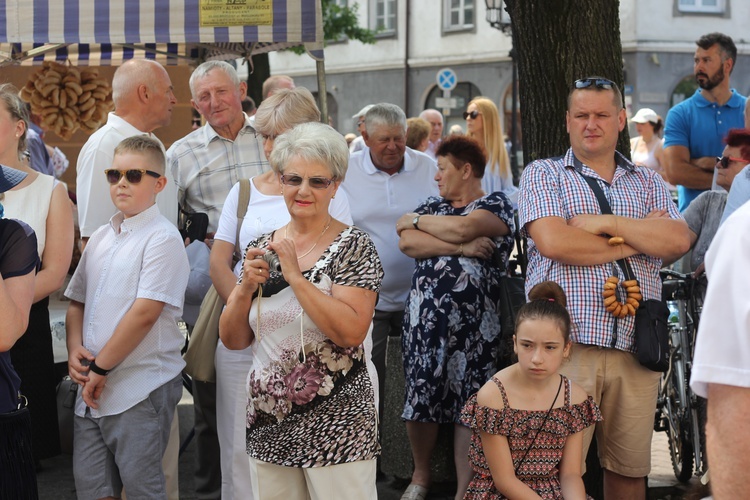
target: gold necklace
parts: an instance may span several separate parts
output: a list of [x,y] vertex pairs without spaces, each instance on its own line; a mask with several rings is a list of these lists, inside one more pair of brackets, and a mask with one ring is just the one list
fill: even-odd
[[[298,261],[310,254],[314,249],[320,241],[322,237],[329,228],[333,217],[329,216],[328,222],[313,245],[308,251],[297,257]],[[284,236],[286,240],[288,238],[287,234],[288,224],[286,225]]]

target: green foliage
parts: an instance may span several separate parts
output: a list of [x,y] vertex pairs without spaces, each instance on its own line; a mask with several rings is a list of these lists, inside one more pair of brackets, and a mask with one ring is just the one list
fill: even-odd
[[[324,37],[326,42],[332,42],[347,38],[351,40],[357,40],[366,44],[374,44],[376,40],[375,36],[376,32],[359,26],[357,12],[360,4],[356,3],[350,6],[343,7],[339,5],[333,0],[321,0],[322,4],[322,14],[324,26]],[[299,46],[288,49],[299,55],[305,53],[304,46]]]

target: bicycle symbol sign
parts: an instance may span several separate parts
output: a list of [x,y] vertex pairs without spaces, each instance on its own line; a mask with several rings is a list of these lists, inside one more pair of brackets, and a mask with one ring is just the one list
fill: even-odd
[[457,75],[452,69],[448,68],[443,68],[437,72],[436,82],[439,88],[445,91],[450,91],[456,88],[457,82]]

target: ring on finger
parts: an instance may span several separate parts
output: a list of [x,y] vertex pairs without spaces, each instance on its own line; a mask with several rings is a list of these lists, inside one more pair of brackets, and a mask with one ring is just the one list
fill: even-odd
[[262,274],[262,272],[260,268],[257,268],[257,274],[260,275]]

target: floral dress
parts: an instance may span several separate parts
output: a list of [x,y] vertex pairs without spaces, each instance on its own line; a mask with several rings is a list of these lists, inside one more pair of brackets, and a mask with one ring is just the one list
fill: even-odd
[[478,405],[476,395],[472,396],[462,411],[461,422],[473,429],[469,457],[474,474],[463,500],[499,500],[507,498],[496,490],[483,450],[479,431],[507,437],[517,477],[545,500],[563,499],[558,467],[568,437],[603,419],[591,395],[582,403],[571,405],[571,384],[569,379],[561,375],[565,388],[564,405],[553,409],[545,421],[548,410],[536,411],[515,409],[510,407],[504,387],[498,379],[491,377],[502,394],[503,410]]
[[403,324],[402,349],[406,386],[403,419],[410,421],[446,423],[458,423],[461,410],[470,395],[476,392],[497,370],[496,364],[500,343],[499,279],[506,264],[513,244],[512,231],[514,226],[512,205],[504,193],[496,192],[478,199],[463,207],[455,208],[443,198],[431,197],[415,211],[420,214],[460,216],[481,209],[489,211],[503,221],[511,230],[511,234],[495,239],[497,249],[493,258],[489,260],[453,255],[417,259],[410,292],[406,302]]
[[[249,323],[255,334],[253,345],[254,362],[247,378],[247,452],[251,458],[287,467],[318,467],[375,458],[379,453],[375,396],[377,379],[371,360],[371,327],[363,345],[345,348],[338,346],[322,333],[305,313],[280,272],[272,271],[269,279],[255,298],[250,310]],[[324,293],[330,295],[333,284],[363,288],[378,292],[383,272],[374,244],[366,233],[354,227],[347,227],[334,241],[310,270],[303,272],[304,276]],[[248,247],[265,248],[273,237],[269,233],[250,243]]]

